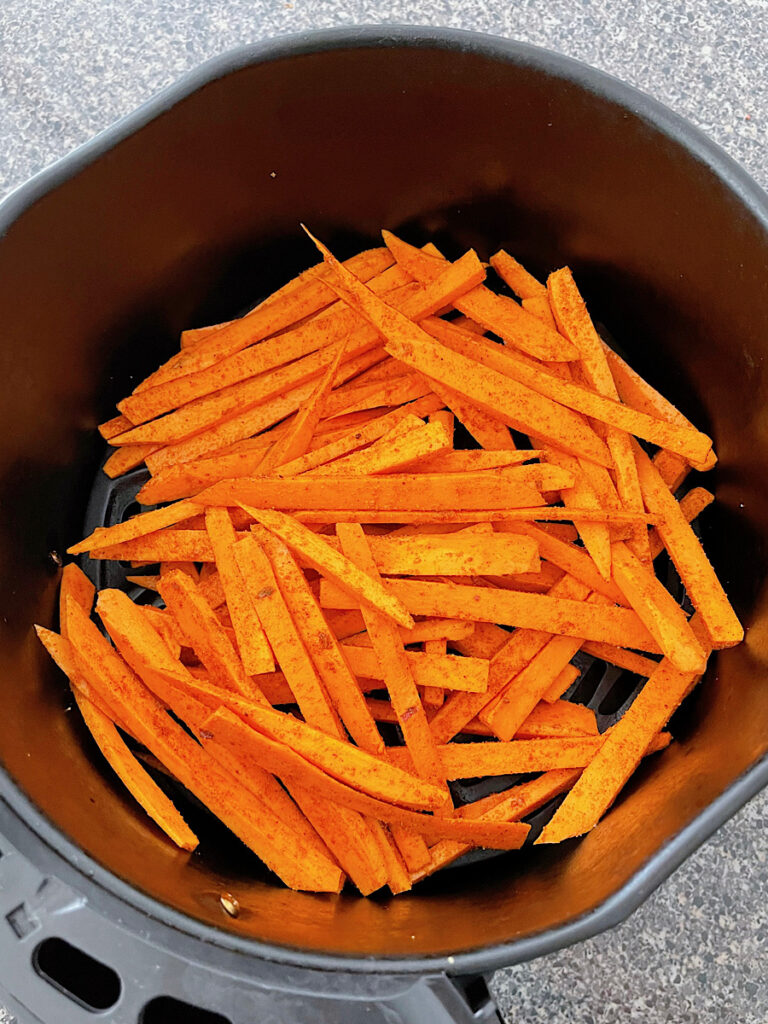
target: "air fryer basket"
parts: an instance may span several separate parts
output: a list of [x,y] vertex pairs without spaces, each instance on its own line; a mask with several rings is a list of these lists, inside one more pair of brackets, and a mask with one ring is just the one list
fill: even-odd
[[[766,565],[768,426],[763,410],[768,313],[768,208],[765,197],[725,156],[665,109],[604,75],[543,51],[486,37],[444,31],[389,29],[318,33],[243,50],[213,61],[16,193],[0,211],[0,371],[0,660],[3,701],[0,735],[0,985],[10,988],[21,1020],[80,1021],[87,1012],[41,980],[57,957],[77,975],[78,962],[48,940],[64,939],[116,972],[84,1000],[116,1022],[134,1021],[147,1001],[168,995],[224,1015],[219,1020],[472,1020],[493,1014],[482,987],[465,979],[557,948],[617,922],[768,778],[768,709],[763,578]],[[30,624],[54,622],[57,556],[80,535],[103,450],[93,430],[123,394],[176,346],[181,328],[229,318],[315,259],[298,222],[305,221],[342,256],[375,241],[379,227],[389,226],[417,242],[432,236],[452,254],[472,245],[485,257],[502,244],[538,273],[569,262],[593,309],[641,372],[716,438],[718,504],[702,518],[705,545],[748,629],[746,644],[717,656],[705,681],[673,721],[677,743],[645,764],[602,824],[582,841],[501,856],[446,872],[398,899],[318,896],[286,891],[222,829],[193,858],[174,850],[115,784],[70,706],[65,685],[38,647]],[[613,715],[632,694],[631,678],[594,680],[593,707]],[[129,481],[101,498],[105,516],[121,516],[132,498]],[[236,893],[243,912],[229,919],[218,900],[223,891]],[[142,1019],[171,1021],[169,1004],[156,1004]]]

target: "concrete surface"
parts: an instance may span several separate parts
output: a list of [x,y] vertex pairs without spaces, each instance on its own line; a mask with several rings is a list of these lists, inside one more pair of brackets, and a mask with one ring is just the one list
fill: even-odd
[[[4,0],[0,6],[0,196],[119,117],[201,60],[237,45],[281,33],[342,24],[392,22],[461,27],[513,37],[564,52],[610,72],[647,91],[704,129],[764,185],[768,182],[765,111],[768,104],[768,0],[636,0],[631,5],[608,0],[465,0],[413,0],[337,2],[330,0]],[[768,794],[757,798],[680,869],[626,924],[603,936],[534,963],[496,973],[493,988],[507,1020],[527,1024],[760,1024],[768,1023],[768,917],[765,900]],[[9,1020],[0,1009],[0,1024]]]

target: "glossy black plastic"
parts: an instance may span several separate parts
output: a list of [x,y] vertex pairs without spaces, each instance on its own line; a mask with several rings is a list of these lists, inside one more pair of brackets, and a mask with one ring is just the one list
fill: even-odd
[[[733,811],[768,780],[768,616],[763,588],[767,547],[768,416],[765,411],[768,304],[768,205],[762,192],[720,151],[664,108],[613,79],[543,50],[472,34],[420,29],[369,29],[293,37],[218,57],[16,193],[0,210],[0,579],[1,792],[4,824],[18,850],[81,892],[108,917],[144,920],[149,937],[225,967],[246,955],[298,966],[353,971],[483,971],[552,950],[618,921]],[[452,255],[471,245],[486,257],[502,244],[540,275],[568,262],[592,308],[641,371],[716,439],[718,504],[703,523],[705,543],[749,631],[746,645],[722,654],[676,724],[679,742],[645,765],[601,825],[588,838],[451,872],[397,899],[313,896],[286,891],[229,841],[190,858],[174,850],[114,783],[68,705],[66,689],[32,636],[31,623],[54,621],[56,575],[49,555],[78,538],[101,451],[92,429],[130,388],[176,346],[181,328],[226,319],[315,259],[298,223],[304,221],[342,256],[373,242],[384,225],[419,243],[432,236]],[[216,896],[223,888],[237,893],[243,912],[237,921],[224,916]]]

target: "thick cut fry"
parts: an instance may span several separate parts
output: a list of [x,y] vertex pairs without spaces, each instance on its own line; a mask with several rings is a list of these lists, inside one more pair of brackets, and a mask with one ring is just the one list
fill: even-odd
[[102,467],[103,471],[110,479],[114,479],[142,464],[148,458],[159,450],[159,446],[151,444],[143,445],[128,445],[117,449],[107,458]]
[[[598,510],[605,507],[596,494],[588,474],[584,473],[579,460],[564,452],[548,450],[546,456],[548,460],[574,474],[574,485],[560,493],[566,508],[583,507]],[[577,524],[581,539],[599,574],[607,581],[611,581],[611,534],[605,522],[581,522]]]
[[[443,685],[426,685],[422,690],[423,702],[427,707],[434,708],[439,708],[443,704],[445,695]],[[447,655],[447,642],[444,640],[431,640],[424,643],[424,652],[427,656],[444,657]],[[485,687],[487,690],[488,666],[485,662]],[[415,679],[416,673],[413,674]]]
[[215,684],[256,700],[263,698],[244,670],[242,662],[224,628],[201,593],[198,585],[183,572],[175,570],[161,576],[158,589],[166,605],[178,622],[188,641],[210,674],[212,680]]
[[494,535],[455,533],[447,536],[373,537],[368,540],[379,572],[386,575],[408,574],[413,576],[428,575],[468,575],[536,572],[539,568],[537,543],[528,537],[516,536],[511,533]]
[[[698,487],[690,491],[679,500],[680,511],[689,523],[693,522],[703,510],[707,508],[714,500],[714,495],[704,488]],[[664,548],[664,544],[657,530],[653,528],[649,534],[649,545],[652,558],[656,558]]]
[[270,647],[233,553],[233,547],[237,538],[229,513],[226,509],[206,508],[205,519],[207,532],[210,540],[237,642],[238,651],[247,675],[273,671],[275,666]]
[[129,726],[144,745],[161,760],[180,782],[204,803],[290,887],[313,889],[317,891],[340,891],[342,874],[331,860],[308,846],[265,805],[258,802],[225,771],[178,725],[168,717],[156,697],[147,690],[80,608],[76,606],[70,610],[73,633],[72,641],[78,667],[86,679]]
[[[523,350],[540,359],[555,360],[566,360],[576,358],[577,352],[569,341],[544,325],[522,309],[514,300],[494,293],[484,286],[480,285],[456,301],[454,305],[463,313],[503,338],[505,342]],[[389,232],[382,232],[385,241],[400,265],[417,280],[428,281],[437,276],[445,262],[408,245]],[[341,268],[344,284],[348,283],[350,271]],[[326,252],[318,245],[327,261]]]
[[[451,780],[458,779],[546,771],[558,768],[585,767],[593,760],[603,742],[602,737],[571,737],[558,739],[518,740],[506,742],[451,743],[437,747],[445,777]],[[388,750],[390,762],[397,765],[407,764],[407,750],[402,747],[393,747]]]
[[540,282],[532,275],[515,259],[502,249],[490,257],[490,264],[510,289],[522,299],[537,298],[547,298],[547,290],[545,285]]
[[644,566],[630,549],[622,541],[613,545],[613,560],[614,578],[631,605],[658,643],[662,651],[674,666],[681,672],[703,672],[706,665],[706,654],[693,633],[682,609],[653,573]]
[[312,661],[304,645],[284,599],[268,557],[253,535],[248,535],[232,549],[253,606],[277,660],[306,720],[334,736],[341,737],[342,731],[325,693]]
[[664,482],[672,493],[676,493],[685,481],[691,470],[691,465],[680,456],[662,449],[653,457],[653,462]]
[[646,507],[660,518],[657,530],[679,573],[694,606],[699,613],[715,648],[729,647],[743,640],[744,631],[706,555],[680,507],[645,454],[637,447],[637,461],[641,486]]
[[[171,801],[141,766],[121,737],[110,716],[106,714],[78,688],[75,662],[68,640],[38,625],[36,629],[38,636],[54,660],[71,680],[75,699],[88,729],[105,759],[137,802],[172,841],[183,850],[193,851],[198,845],[198,840]],[[76,604],[78,598],[71,598]]]
[[119,414],[99,425],[97,429],[103,439],[108,440],[131,428],[132,423],[125,415]]
[[[551,307],[546,293],[542,296],[530,297],[522,300],[522,305],[524,309],[532,315],[539,319],[552,329],[557,330],[557,324],[551,311]],[[566,364],[550,364],[551,368],[558,367],[564,366]]]
[[[373,650],[383,673],[392,704],[396,711],[407,749],[419,774],[433,782],[443,782],[436,749],[405,650],[393,623],[374,607],[364,604],[361,609],[373,646]],[[355,565],[358,570],[380,585],[380,580],[367,539],[360,526],[356,524],[341,524],[336,531],[345,554]],[[450,799],[445,789],[444,800]]]
[[[617,607],[595,607],[584,604],[583,600],[573,600],[529,593],[522,593],[440,582],[392,579],[388,583],[389,592],[414,613],[517,626],[626,646],[658,654],[658,645],[635,613],[629,609]],[[353,604],[346,593],[324,579],[321,584],[320,601],[322,607],[348,608]]]
[[498,849],[518,849],[528,833],[528,826],[511,827],[500,822],[485,822],[466,819],[419,814],[390,802],[376,799],[339,781],[289,747],[251,729],[240,719],[223,708],[208,720],[202,742],[213,756],[224,746],[236,753],[243,763],[266,765],[286,781],[297,782],[343,806],[350,807],[379,820],[399,825],[432,841],[449,838]]
[[279,538],[321,574],[340,586],[356,600],[381,612],[399,624],[410,629],[414,624],[413,619],[400,603],[380,581],[363,572],[343,554],[337,551],[324,540],[290,517],[280,512],[255,509],[245,506],[250,515]]
[[[579,670],[576,666],[569,664],[563,668],[543,697],[543,701],[551,705],[559,701],[563,697],[566,692],[581,674]],[[519,731],[518,734],[520,738],[524,738]]]
[[177,502],[176,504],[146,512],[110,527],[98,527],[91,535],[68,549],[68,554],[79,554],[97,547],[106,547],[138,538],[170,526],[175,525],[196,514],[200,509],[190,502]]
[[[359,509],[320,509],[296,512],[295,517],[299,522],[310,524],[329,525],[337,522],[427,524],[477,524],[485,522],[523,522],[569,520],[578,523],[606,523],[616,528],[655,521],[656,516],[639,513],[590,508],[539,506],[522,508],[513,507],[505,509],[459,509],[452,512],[445,508],[418,510],[397,508]],[[223,489],[214,496],[222,498],[220,502],[207,495],[198,496],[202,504],[233,504],[235,496],[240,490],[243,484],[239,481],[228,490]],[[384,478],[370,478],[370,482],[375,485]],[[461,476],[461,474],[450,474],[447,476]],[[222,497],[229,492],[230,498]],[[248,499],[253,495],[248,490]]]
[[611,805],[653,740],[674,712],[696,677],[696,673],[680,673],[666,658],[658,666],[625,714],[611,730],[593,760],[539,837],[536,843],[551,843],[582,834],[590,830]]
[[[286,479],[274,478],[230,480],[217,484],[195,496],[194,501],[200,505],[239,505],[255,509],[282,509],[325,510],[332,500],[334,508],[355,511],[419,512],[423,510],[448,512],[481,509],[505,512],[518,508],[535,509],[544,503],[536,488],[509,480],[510,470],[500,469],[479,475],[458,473],[442,474],[391,474],[369,478],[321,476],[303,476]],[[403,522],[394,514],[389,522]],[[559,517],[568,518],[567,514],[559,510]]]
[[[284,600],[299,633],[328,694],[350,735],[357,745],[371,753],[381,754],[384,745],[375,723],[368,710],[359,688],[335,636],[328,626],[307,581],[289,550],[280,539],[264,530],[260,540],[269,558]],[[311,724],[319,724],[304,714]]]
[[[487,661],[483,659],[468,658],[445,654],[442,655],[416,651],[406,651],[405,655],[415,683],[419,686],[439,685],[451,690],[474,692],[479,693],[487,690],[489,669]],[[358,646],[344,644],[342,649],[352,671],[357,675],[372,679],[378,678],[386,681],[385,669],[372,649]]]

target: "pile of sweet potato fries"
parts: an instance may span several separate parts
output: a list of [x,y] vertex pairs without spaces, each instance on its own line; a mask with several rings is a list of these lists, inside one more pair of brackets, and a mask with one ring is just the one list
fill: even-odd
[[[385,231],[384,244],[341,263],[317,240],[323,259],[238,320],[183,333],[181,349],[118,405],[119,414],[99,429],[115,450],[103,468],[112,477],[146,463],[150,475],[137,496],[150,510],[90,535],[69,554],[130,561],[142,570],[128,579],[158,593],[158,606],[134,603],[122,590],[95,588],[74,562],[62,571],[59,635],[39,626],[38,635],[69,680],[83,718],[106,759],[142,807],[177,845],[193,851],[198,839],[145,766],[151,759],[191,792],[291,888],[337,893],[347,878],[365,895],[387,886],[396,894],[476,847],[515,850],[527,839],[526,816],[566,793],[536,841],[550,844],[585,833],[600,820],[643,757],[668,745],[665,724],[702,675],[711,652],[740,642],[743,631],[690,523],[713,499],[701,486],[675,498],[690,471],[714,467],[713,443],[600,339],[567,267],[540,283],[503,250],[490,258],[491,272],[472,250],[451,263],[430,243],[419,250]],[[563,699],[580,673],[570,662],[580,650],[646,679],[625,716],[601,735],[591,709]],[[449,780],[525,774],[500,793],[455,808]],[[654,573],[654,559],[664,550],[670,555],[695,611],[690,619]],[[454,447],[457,426],[477,447]],[[489,273],[519,297],[488,287]]]

